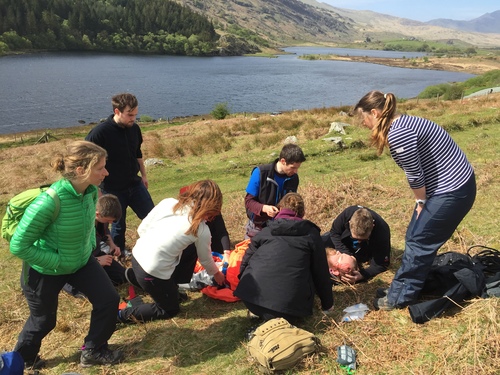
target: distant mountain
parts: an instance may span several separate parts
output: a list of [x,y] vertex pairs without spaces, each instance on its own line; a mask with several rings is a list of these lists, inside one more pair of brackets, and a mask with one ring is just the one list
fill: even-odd
[[[476,19],[478,25],[484,23],[483,28],[465,30],[454,28],[444,25],[436,25],[408,19],[396,17],[370,11],[360,11],[333,7],[325,3],[319,2],[315,0],[302,0],[303,2],[314,6],[333,10],[341,16],[350,19],[355,28],[364,35],[369,36],[371,40],[378,39],[383,41],[392,38],[398,37],[440,41],[449,40],[459,40],[477,47],[500,47],[500,21],[498,11],[485,15]],[[492,25],[487,29],[486,24]],[[496,29],[492,28],[494,24]]]
[[271,45],[313,41],[324,42],[335,40],[348,41],[353,28],[351,21],[337,14],[333,11],[313,7],[298,0],[174,0],[179,3],[205,15],[212,20],[217,31],[222,34],[229,32],[246,38],[250,37],[255,33],[261,38],[269,41]]
[[465,21],[448,19],[437,19],[426,22],[427,24],[432,25],[459,30],[466,31],[478,32],[483,33],[500,33],[500,10],[491,13],[487,13],[479,17],[469,21]]
[[500,47],[500,34],[481,33],[457,30],[369,11],[358,11],[334,7],[314,0],[173,0],[206,16],[212,21],[218,34],[233,33],[247,40],[259,40],[258,44],[262,45],[261,41],[265,39],[270,47],[304,43],[343,43],[373,41],[383,41],[407,38],[426,40],[453,41],[459,40],[474,47]]

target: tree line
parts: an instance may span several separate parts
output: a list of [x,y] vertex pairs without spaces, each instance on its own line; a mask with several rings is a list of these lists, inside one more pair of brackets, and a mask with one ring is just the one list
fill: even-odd
[[211,21],[188,8],[169,0],[0,0],[0,52],[35,49],[69,51],[90,51],[143,52],[197,56],[215,54],[218,36]]

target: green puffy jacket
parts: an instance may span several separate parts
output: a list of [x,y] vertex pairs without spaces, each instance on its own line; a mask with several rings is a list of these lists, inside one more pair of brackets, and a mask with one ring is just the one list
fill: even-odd
[[52,188],[56,191],[60,199],[60,210],[56,220],[52,223],[52,218],[55,208],[54,200],[45,192],[41,193],[26,210],[10,242],[10,252],[25,261],[35,270],[45,275],[61,275],[74,273],[85,265],[90,257],[96,241],[95,230],[95,208],[97,200],[97,187],[90,185],[83,194],[78,194],[67,179],[62,179],[52,184]]

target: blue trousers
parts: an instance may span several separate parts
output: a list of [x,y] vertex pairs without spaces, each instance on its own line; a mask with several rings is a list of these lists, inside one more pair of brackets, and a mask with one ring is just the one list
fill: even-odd
[[39,351],[42,340],[56,325],[59,293],[65,284],[69,283],[87,296],[92,306],[90,325],[88,333],[84,340],[84,346],[90,349],[99,347],[105,344],[114,332],[116,325],[116,317],[120,298],[115,288],[103,268],[92,255],[91,255],[86,265],[74,273],[67,275],[47,275],[41,274],[23,262],[23,271],[21,277],[21,285],[30,310],[30,314],[20,334],[14,350],[19,352],[28,366],[33,364]]
[[397,272],[388,290],[387,299],[390,304],[399,307],[404,307],[417,301],[438,250],[452,235],[462,220],[472,207],[476,194],[476,183],[474,173],[465,185],[453,192],[433,196],[428,199],[418,217],[415,210],[408,226],[405,239],[405,247],[401,265]]
[[127,208],[130,207],[142,221],[154,207],[154,204],[148,190],[141,181],[123,190],[103,190],[104,194],[108,193],[116,195],[120,202],[122,209],[122,214],[121,219],[117,222],[112,224],[111,233],[114,242],[121,250],[123,252],[125,248],[126,216]]

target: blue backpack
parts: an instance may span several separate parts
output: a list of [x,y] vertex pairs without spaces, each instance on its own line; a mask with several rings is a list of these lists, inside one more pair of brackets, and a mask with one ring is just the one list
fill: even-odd
[[13,351],[11,352],[2,352],[0,355],[0,375],[23,375],[25,366],[24,361],[22,357],[19,352]]

